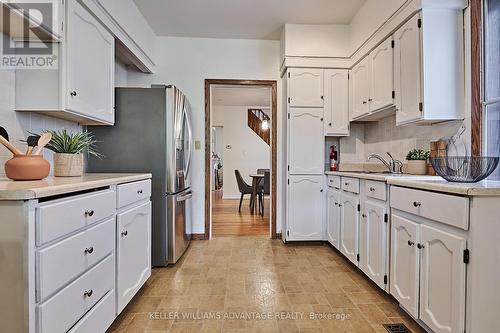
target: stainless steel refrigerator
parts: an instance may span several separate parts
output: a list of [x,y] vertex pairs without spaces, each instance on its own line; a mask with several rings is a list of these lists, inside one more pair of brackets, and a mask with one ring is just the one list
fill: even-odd
[[173,86],[154,85],[150,88],[116,88],[115,103],[116,107],[114,127],[88,126],[87,130],[93,133],[98,141],[97,150],[105,156],[101,159],[90,156],[87,167],[87,172],[139,172],[152,173],[152,262],[153,266],[164,266],[177,262],[189,245],[191,237],[192,217],[192,199],[190,170],[192,150],[192,133],[189,102],[180,90]]

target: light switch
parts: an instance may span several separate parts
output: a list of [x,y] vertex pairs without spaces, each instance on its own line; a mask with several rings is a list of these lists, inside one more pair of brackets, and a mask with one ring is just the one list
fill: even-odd
[[195,148],[196,150],[200,150],[201,148],[201,141],[199,140],[195,140]]

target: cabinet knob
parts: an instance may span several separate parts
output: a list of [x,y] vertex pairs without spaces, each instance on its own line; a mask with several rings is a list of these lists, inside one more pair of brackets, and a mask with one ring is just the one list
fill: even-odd
[[321,189],[320,192],[323,192],[323,189]]
[[374,100],[371,98],[368,99],[369,103],[370,102]]
[[324,120],[324,118],[320,118],[320,121],[323,122]]
[[322,101],[324,98],[323,94],[321,97]]
[[85,211],[85,216],[88,217],[86,216],[92,217],[94,214],[94,210],[89,210]]
[[411,246],[415,245],[415,242],[414,242],[410,240],[408,240],[408,245]]
[[375,188],[371,187],[368,189],[372,192],[376,191],[375,190]]
[[331,127],[332,125],[331,121],[328,125]]
[[122,236],[127,236],[128,235],[128,231],[126,230],[122,232],[121,233]]
[[349,183],[347,182],[344,183],[345,186],[349,186]]
[[361,103],[366,104],[367,104],[367,101],[364,101]]
[[84,297],[91,297],[93,293],[93,290],[91,289],[84,292]]
[[367,216],[367,215],[363,213],[362,216],[362,218],[366,218]]
[[414,201],[413,204],[414,207],[420,207],[421,205],[422,204],[418,201]]
[[76,91],[72,91],[71,90],[70,95],[73,97],[77,96],[77,92]]
[[342,204],[339,203],[338,206],[341,207],[342,207]]
[[336,202],[333,204],[336,206],[340,205]]
[[90,248],[86,248],[84,252],[86,254],[92,254],[94,250],[94,248],[92,247],[88,247]]
[[143,192],[143,190],[141,189],[137,191],[137,194],[142,194]]
[[418,245],[417,243],[417,248],[420,249],[422,249],[426,247],[424,245],[419,243]]

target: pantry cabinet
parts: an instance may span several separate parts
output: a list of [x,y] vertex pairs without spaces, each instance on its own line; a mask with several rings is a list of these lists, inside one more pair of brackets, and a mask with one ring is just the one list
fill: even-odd
[[324,115],[325,119],[324,124],[324,134],[328,136],[349,136],[349,87],[348,70],[334,69],[327,69],[324,74]]
[[359,219],[359,198],[357,195],[345,192],[342,192],[340,196],[340,251],[352,262],[356,265],[358,265],[358,241]]
[[324,239],[322,206],[323,208],[323,176],[319,175],[315,176],[289,176],[288,193],[287,208],[288,206],[287,221],[287,241],[323,240]]
[[337,249],[339,249],[340,225],[340,217],[341,219],[340,210],[340,190],[328,189],[326,196],[326,218],[327,238],[328,242],[332,245]]
[[324,95],[323,91],[324,77],[324,69],[313,69],[309,68],[305,69],[297,68],[293,68],[288,70],[288,90],[289,94],[288,97],[289,105],[292,107],[323,107],[324,103],[323,104]]
[[322,174],[324,170],[324,156],[323,116],[323,108],[289,108],[288,135],[288,169],[290,174]]
[[369,105],[369,95],[370,91],[369,82],[370,75],[369,74],[369,57],[365,57],[361,62],[354,66],[350,72],[350,86],[351,110],[350,119],[353,120],[360,118],[366,115],[370,112]]

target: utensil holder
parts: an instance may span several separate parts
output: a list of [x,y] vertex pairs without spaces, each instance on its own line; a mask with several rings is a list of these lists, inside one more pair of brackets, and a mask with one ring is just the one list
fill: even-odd
[[36,180],[40,180],[45,178],[49,175],[50,169],[50,165],[48,161],[44,159],[42,155],[15,155],[12,159],[8,160],[5,164],[5,171],[6,175],[9,179],[23,181]]

